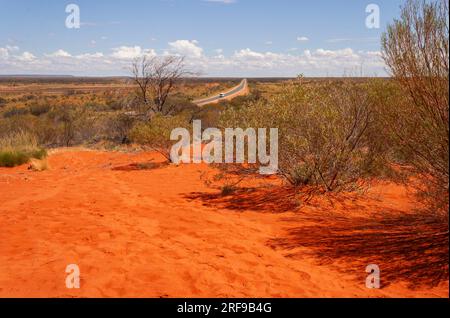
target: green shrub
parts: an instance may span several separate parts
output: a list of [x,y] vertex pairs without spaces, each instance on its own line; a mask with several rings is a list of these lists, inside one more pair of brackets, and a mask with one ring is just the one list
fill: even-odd
[[389,103],[393,106],[384,113],[384,119],[401,150],[409,166],[413,168],[417,176],[421,179],[419,189],[430,210],[443,216],[448,220],[449,168],[449,22],[448,1],[441,0],[435,1],[408,0],[403,6],[401,12],[401,17],[389,25],[382,39],[383,57],[385,62],[402,91],[402,99],[395,99]]
[[119,111],[123,109],[124,107],[123,102],[121,100],[115,99],[108,99],[106,102],[107,107],[111,110],[115,111]]
[[246,107],[226,109],[221,118],[221,127],[260,128],[279,128],[279,172],[289,183],[296,186],[313,185],[328,191],[354,190],[361,178],[380,174],[389,167],[385,161],[386,148],[380,139],[378,119],[365,84],[355,84],[348,82],[330,84],[317,84],[310,86],[295,83],[286,85],[281,93],[267,100],[252,102]]
[[47,151],[37,145],[36,137],[29,134],[21,132],[0,139],[0,167],[12,167],[24,164],[28,162],[32,158],[39,159],[44,159],[47,155]]
[[83,141],[87,140],[95,134],[93,128],[95,119],[86,107],[64,104],[53,108],[51,112],[49,112],[48,116],[55,124],[58,128],[58,144],[64,145],[66,148]]
[[228,196],[236,192],[237,188],[235,186],[229,185],[225,185],[221,187],[221,195],[224,196]]
[[201,107],[197,107],[196,111],[192,114],[193,119],[202,121],[202,126],[204,129],[218,127],[221,112],[226,108],[221,104],[220,103],[218,104],[214,104],[206,105]]
[[21,152],[1,151],[0,152],[0,166],[3,167],[13,167],[24,164],[28,162],[30,158],[25,153]]
[[166,159],[170,161],[170,151],[174,142],[170,140],[170,135],[173,129],[178,128],[188,128],[188,120],[183,116],[169,116],[157,115],[152,118],[151,122],[141,123],[138,124],[131,130],[130,135],[131,140],[137,143],[147,146],[163,155]]
[[35,116],[40,116],[49,112],[51,108],[50,105],[41,103],[34,103],[29,106],[30,113]]
[[111,140],[119,142],[123,144],[129,143],[129,135],[132,128],[136,121],[136,118],[122,113],[117,113],[119,114],[114,114],[108,117],[105,125],[105,129],[107,134],[107,137]]

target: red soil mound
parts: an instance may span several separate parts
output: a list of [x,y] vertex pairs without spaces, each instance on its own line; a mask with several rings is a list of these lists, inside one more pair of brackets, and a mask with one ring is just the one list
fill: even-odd
[[[200,176],[210,168],[202,165],[166,166],[156,154],[130,154],[83,151],[55,152],[49,159],[50,170],[41,172],[28,171],[26,166],[8,169],[0,167],[0,297],[448,297],[448,277],[445,281],[426,280],[426,276],[413,277],[419,284],[414,284],[403,271],[396,275],[398,269],[422,270],[409,258],[398,258],[398,267],[387,266],[386,258],[393,255],[370,253],[371,246],[376,252],[383,249],[366,243],[380,240],[380,224],[384,218],[372,223],[369,232],[379,234],[372,237],[353,237],[351,227],[355,226],[354,234],[362,234],[363,223],[354,220],[366,220],[382,212],[394,218],[406,215],[415,205],[400,186],[383,184],[370,190],[371,199],[345,198],[332,205],[324,198],[298,210],[299,203],[289,189],[278,188],[246,191],[223,197],[202,182]],[[373,260],[380,263],[382,289],[370,290],[365,287],[365,264]],[[81,289],[67,289],[65,268],[68,264],[77,264],[81,272]],[[343,233],[338,241],[326,239],[337,233]],[[397,250],[389,251],[397,255],[402,254],[402,244]],[[383,266],[390,267],[384,280]],[[390,240],[402,241],[401,236]]]

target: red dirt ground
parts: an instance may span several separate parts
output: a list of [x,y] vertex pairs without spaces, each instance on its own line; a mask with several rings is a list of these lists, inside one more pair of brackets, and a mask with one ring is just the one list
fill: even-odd
[[[286,191],[278,189],[236,194],[233,198],[217,196],[217,190],[209,189],[199,177],[210,168],[202,165],[165,166],[141,170],[137,164],[162,159],[151,153],[136,154],[113,152],[103,152],[71,149],[53,153],[49,158],[49,171],[31,172],[24,166],[11,169],[0,168],[0,297],[448,297],[448,279],[433,287],[427,286],[411,287],[411,282],[396,280],[383,285],[383,267],[381,267],[383,288],[371,291],[365,287],[365,269],[350,253],[349,260],[335,260],[328,255],[314,254],[314,243],[326,242],[327,233],[315,242],[311,235],[314,231],[305,232],[305,241],[296,245],[292,230],[307,224],[317,226],[316,216],[338,213],[337,222],[345,223],[346,217],[377,213],[378,210],[407,212],[414,204],[401,186],[384,184],[369,190],[374,206],[353,199],[331,206],[319,203],[297,210],[283,199]],[[77,264],[81,271],[81,288],[76,290],[65,288],[66,268],[67,264]]]

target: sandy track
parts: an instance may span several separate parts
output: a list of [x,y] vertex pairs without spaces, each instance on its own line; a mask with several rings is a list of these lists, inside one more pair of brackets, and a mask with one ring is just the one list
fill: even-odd
[[[382,290],[367,290],[362,282],[343,274],[326,265],[318,266],[311,257],[285,257],[291,252],[272,248],[268,241],[285,236],[285,230],[296,216],[295,212],[275,213],[264,213],[260,211],[228,209],[220,205],[206,205],[200,200],[192,200],[192,192],[215,193],[200,181],[200,174],[208,168],[202,165],[169,166],[151,170],[129,170],[130,164],[162,159],[152,154],[130,154],[82,151],[68,151],[53,154],[49,159],[51,169],[40,173],[27,171],[26,166],[9,169],[0,168],[0,297],[330,297],[403,296],[448,297],[448,285],[424,290],[410,290],[403,284],[393,284]],[[70,290],[65,287],[65,266],[75,263],[79,265],[81,272],[81,290]]]

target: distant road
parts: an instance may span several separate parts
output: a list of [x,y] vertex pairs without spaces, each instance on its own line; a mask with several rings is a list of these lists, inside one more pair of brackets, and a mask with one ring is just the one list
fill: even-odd
[[234,98],[235,97],[247,94],[248,90],[248,86],[247,79],[243,79],[239,85],[235,87],[228,91],[221,93],[219,93],[215,96],[210,97],[193,101],[193,103],[197,104],[199,106],[203,106],[207,104],[216,103],[222,100],[229,100]]

